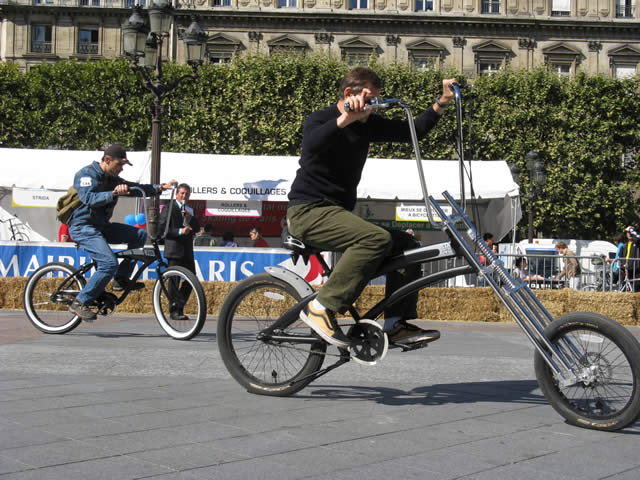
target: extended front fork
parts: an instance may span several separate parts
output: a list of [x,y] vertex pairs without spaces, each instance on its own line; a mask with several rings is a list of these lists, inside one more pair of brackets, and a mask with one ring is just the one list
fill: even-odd
[[[442,194],[454,211],[448,217],[433,197],[429,197],[431,204],[441,218],[446,228],[466,259],[485,280],[494,291],[537,350],[542,356],[563,387],[578,382],[578,374],[571,369],[576,365],[572,358],[579,358],[581,354],[577,346],[569,341],[563,343],[569,353],[551,343],[543,331],[554,319],[530,289],[527,283],[512,277],[506,269],[501,259],[499,259],[477,231],[467,215],[459,206],[447,191]],[[487,260],[487,265],[482,265],[473,249],[455,225],[461,221],[467,228],[466,234],[474,243]]]

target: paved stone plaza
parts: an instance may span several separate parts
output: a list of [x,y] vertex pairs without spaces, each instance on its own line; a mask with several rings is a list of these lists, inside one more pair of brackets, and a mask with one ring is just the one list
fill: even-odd
[[121,315],[101,319],[61,336],[39,334],[21,311],[0,311],[0,480],[44,479],[48,480],[137,479],[395,479],[601,479],[640,479],[640,424],[619,433],[594,432],[566,425],[541,395],[534,377],[531,345],[515,324],[435,324],[444,337],[427,348],[409,353],[391,352],[379,366],[367,367],[350,362],[308,386],[293,398],[270,398],[248,394],[228,376],[218,353],[214,318],[210,318],[200,335],[187,343],[168,339],[151,316]]

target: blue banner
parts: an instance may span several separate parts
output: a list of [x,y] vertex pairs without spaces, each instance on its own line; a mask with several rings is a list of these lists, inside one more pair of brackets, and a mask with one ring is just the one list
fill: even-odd
[[[308,269],[302,266],[300,262],[294,267],[287,251],[282,249],[232,248],[201,248],[195,250],[196,272],[200,281],[239,281],[252,275],[263,272],[266,266],[280,265],[295,270],[303,270],[299,272],[304,276]],[[29,276],[39,267],[50,262],[63,262],[77,267],[91,260],[88,255],[83,249],[76,249],[73,243],[21,242],[0,241],[0,276],[7,277]],[[155,262],[142,274],[141,279],[156,279]],[[112,245],[115,251],[125,249],[125,245]]]

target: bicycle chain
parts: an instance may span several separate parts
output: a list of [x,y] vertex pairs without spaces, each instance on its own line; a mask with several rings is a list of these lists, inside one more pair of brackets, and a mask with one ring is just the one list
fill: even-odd
[[341,358],[343,357],[343,354],[333,354],[325,352],[311,350],[307,350],[302,348],[289,345],[270,343],[267,344],[274,346],[278,346],[280,348],[285,348],[292,349],[308,353],[319,355],[329,356]]

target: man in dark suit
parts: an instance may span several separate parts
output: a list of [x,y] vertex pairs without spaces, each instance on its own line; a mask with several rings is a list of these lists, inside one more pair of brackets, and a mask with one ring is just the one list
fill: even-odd
[[[182,266],[195,273],[195,267],[193,247],[193,239],[195,232],[199,232],[200,228],[199,223],[193,214],[193,209],[187,205],[191,190],[189,184],[183,183],[177,186],[175,202],[171,211],[171,215],[169,219],[169,204],[162,209],[159,221],[159,232],[164,232],[168,221],[169,225],[165,241],[164,255],[169,266]],[[170,316],[172,320],[185,320],[189,318],[183,313],[183,308],[191,292],[191,287],[187,282],[183,282],[181,286],[169,283],[169,297],[182,299],[182,301],[177,300],[171,304]]]

